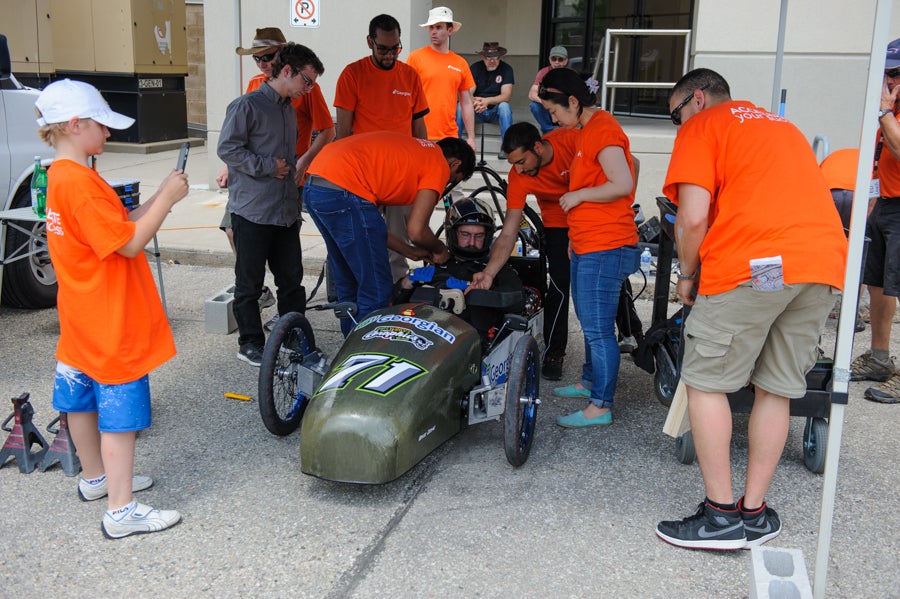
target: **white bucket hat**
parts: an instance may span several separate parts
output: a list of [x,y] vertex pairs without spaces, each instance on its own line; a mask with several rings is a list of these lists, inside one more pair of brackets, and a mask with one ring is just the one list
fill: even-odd
[[97,89],[86,83],[69,79],[63,79],[54,82],[43,89],[35,103],[36,107],[42,116],[36,120],[39,126],[66,122],[75,117],[94,120],[112,129],[127,129],[135,123],[134,119],[111,110],[108,104]]
[[461,28],[462,24],[459,22],[453,20],[453,14],[451,8],[443,7],[436,7],[430,10],[428,15],[428,19],[426,23],[420,25],[422,28],[429,27],[438,23],[452,23],[453,27],[452,33],[456,33]]

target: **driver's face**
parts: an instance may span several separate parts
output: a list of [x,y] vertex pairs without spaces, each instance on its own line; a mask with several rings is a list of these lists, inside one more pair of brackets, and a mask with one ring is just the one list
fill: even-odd
[[485,226],[472,224],[458,226],[457,233],[457,240],[459,247],[466,248],[482,249],[484,246],[486,234]]

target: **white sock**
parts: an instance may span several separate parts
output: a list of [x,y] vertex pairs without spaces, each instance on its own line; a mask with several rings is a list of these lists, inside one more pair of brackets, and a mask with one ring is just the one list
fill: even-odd
[[115,510],[111,511],[107,510],[106,513],[108,515],[117,522],[119,522],[130,513],[137,506],[136,501],[132,500],[130,503]]

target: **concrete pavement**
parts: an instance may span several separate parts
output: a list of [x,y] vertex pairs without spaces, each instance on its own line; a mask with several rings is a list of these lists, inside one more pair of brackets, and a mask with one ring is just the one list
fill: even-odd
[[[580,402],[551,397],[552,382],[542,381],[542,401],[530,460],[518,470],[508,465],[503,454],[501,427],[493,423],[471,426],[398,480],[385,485],[360,487],[326,482],[300,474],[298,434],[278,439],[265,431],[257,411],[257,370],[235,360],[236,337],[204,334],[203,301],[234,280],[229,267],[183,263],[192,255],[228,263],[230,250],[218,227],[225,196],[194,188],[166,222],[159,241],[168,259],[162,270],[179,355],[153,373],[154,426],[139,436],[136,471],[154,476],[156,485],[135,497],[158,508],[182,510],[185,521],[170,531],[117,541],[106,540],[98,530],[104,502],[85,504],[76,499],[76,481],[56,469],[24,475],[12,461],[0,469],[1,594],[92,596],[111,594],[145,597],[195,596],[232,597],[746,597],[749,591],[751,554],[689,551],[663,544],[653,533],[657,520],[689,516],[704,494],[699,469],[676,462],[673,441],[660,433],[667,412],[654,398],[652,377],[625,358],[621,365],[613,425],[602,430],[561,430],[554,418],[580,407]],[[827,593],[829,597],[900,597],[900,522],[891,502],[899,485],[896,407],[862,400],[866,383],[852,383],[845,421]],[[0,399],[30,391],[40,431],[56,416],[50,404],[58,323],[55,310],[25,311],[0,308]],[[784,521],[784,532],[769,546],[802,549],[810,576],[814,570],[823,478],[803,467],[801,438],[805,419],[794,418],[785,452],[768,498]],[[175,150],[141,157],[109,153],[101,157],[100,170],[106,177],[136,177],[148,197],[175,162]],[[329,313],[309,312],[319,346],[333,356],[341,341],[338,323]],[[563,384],[577,380],[583,355],[577,322],[572,314]],[[736,414],[733,456],[735,485],[743,476],[747,450],[746,415]],[[303,238],[307,275],[317,270],[310,262],[323,255],[307,223]],[[857,335],[854,356],[868,346],[869,330]],[[642,298],[636,303],[645,323],[649,320],[650,302]],[[250,403],[223,398],[226,391],[254,396]],[[834,344],[834,320],[822,342],[827,349]],[[206,169],[198,158],[187,167],[193,181],[195,168]],[[900,354],[900,340],[895,337],[893,353]]]

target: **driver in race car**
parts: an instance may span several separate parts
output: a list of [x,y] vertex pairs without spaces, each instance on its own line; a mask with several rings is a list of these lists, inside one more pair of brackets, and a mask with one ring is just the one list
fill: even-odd
[[[450,258],[445,264],[413,270],[411,276],[404,277],[395,285],[394,304],[408,302],[413,294],[415,280],[426,282],[439,289],[462,288],[467,293],[472,289],[471,283],[475,274],[483,271],[489,259],[496,228],[492,208],[485,202],[477,198],[466,198],[455,203],[449,208],[445,222],[446,237]],[[515,307],[495,308],[469,305],[459,316],[471,324],[480,334],[484,343],[490,342],[493,330],[501,324],[506,313],[521,313],[524,309],[524,297]],[[523,286],[516,270],[507,263],[497,273],[490,286],[491,291],[522,291]],[[421,274],[421,270],[427,270],[429,274]]]

